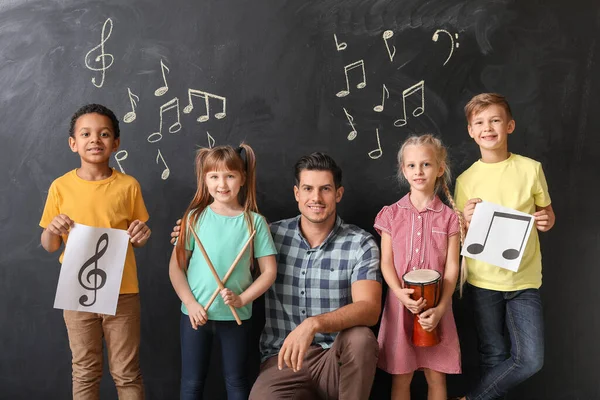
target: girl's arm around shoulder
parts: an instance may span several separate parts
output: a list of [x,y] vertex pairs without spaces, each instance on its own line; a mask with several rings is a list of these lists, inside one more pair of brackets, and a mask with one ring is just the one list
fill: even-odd
[[277,273],[277,264],[275,255],[272,254],[258,258],[260,273],[259,277],[243,292],[239,295],[226,288],[221,291],[221,295],[226,305],[230,305],[237,308],[243,307],[253,301],[267,291],[269,288],[275,281]]
[[536,228],[540,231],[543,232],[549,231],[554,226],[555,222],[555,214],[551,204],[547,205],[549,206],[543,207],[536,206],[536,211],[533,215],[535,219]]

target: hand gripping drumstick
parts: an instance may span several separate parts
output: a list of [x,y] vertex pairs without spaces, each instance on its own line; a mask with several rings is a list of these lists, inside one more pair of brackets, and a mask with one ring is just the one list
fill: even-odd
[[[225,288],[217,273],[202,244],[199,238],[193,229],[190,229],[196,241],[197,245],[201,251],[217,283],[219,290],[221,290]],[[232,305],[228,305],[238,325],[241,325],[242,323],[235,309]]]
[[[245,251],[252,241],[252,240],[256,233],[256,231],[254,230],[245,244],[234,261],[224,277],[222,281],[224,286],[228,280],[230,276],[233,272],[237,264],[243,255]],[[218,287],[213,293],[209,300],[204,308],[207,312],[210,307],[221,290]]]

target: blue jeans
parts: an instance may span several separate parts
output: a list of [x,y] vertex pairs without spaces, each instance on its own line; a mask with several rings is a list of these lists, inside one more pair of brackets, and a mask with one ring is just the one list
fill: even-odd
[[210,320],[204,325],[195,330],[192,327],[188,316],[182,313],[180,324],[181,354],[182,364],[180,398],[182,400],[202,399],[204,390],[206,377],[208,373],[214,337],[220,341],[222,352],[222,362],[228,400],[247,400],[250,389],[247,376],[247,343],[250,330],[250,320],[244,321],[239,327],[235,321],[214,321]]
[[[468,400],[501,399],[511,389],[537,372],[542,368],[544,360],[544,335],[542,306],[539,290],[533,289],[505,292],[483,289],[469,285],[474,311],[479,343],[480,366],[482,375],[478,385],[466,396]],[[510,341],[510,349],[506,342],[505,326],[508,330]]]

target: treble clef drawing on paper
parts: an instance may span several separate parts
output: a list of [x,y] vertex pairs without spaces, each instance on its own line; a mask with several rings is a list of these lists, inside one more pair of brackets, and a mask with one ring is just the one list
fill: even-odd
[[97,299],[97,291],[103,288],[106,282],[107,278],[106,272],[98,267],[98,262],[107,250],[109,241],[108,234],[104,233],[98,239],[96,246],[95,254],[84,263],[80,269],[78,275],[79,284],[85,289],[93,292],[93,300],[88,304],[89,296],[87,295],[82,295],[79,299],[79,303],[83,306],[89,307],[95,304]]
[[[105,52],[104,46],[106,42],[110,37],[113,29],[113,24],[111,19],[107,18],[102,27],[101,42],[96,46],[86,53],[84,62],[87,68],[93,71],[101,72],[101,78],[98,84],[95,76],[90,80],[97,88],[101,88],[104,82],[106,70],[112,66],[114,61],[114,55]],[[96,66],[90,65],[90,56],[95,64],[100,62],[101,66]],[[91,53],[95,53],[98,49],[100,53],[95,58]],[[108,26],[108,32],[106,31]]]

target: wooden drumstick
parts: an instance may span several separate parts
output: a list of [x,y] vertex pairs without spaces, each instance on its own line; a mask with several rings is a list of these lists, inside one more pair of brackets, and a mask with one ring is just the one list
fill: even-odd
[[[224,286],[237,265],[237,264],[243,255],[245,251],[250,244],[256,233],[256,231],[254,230],[245,244],[234,261],[224,277],[222,281]],[[217,288],[212,295],[204,308],[207,312],[210,307],[220,292],[220,288]]]
[[[201,251],[217,283],[219,290],[221,290],[225,288],[217,273],[202,244],[194,229],[190,229],[196,241],[197,245]],[[241,325],[242,323],[235,309],[232,305],[228,305],[238,325]]]

